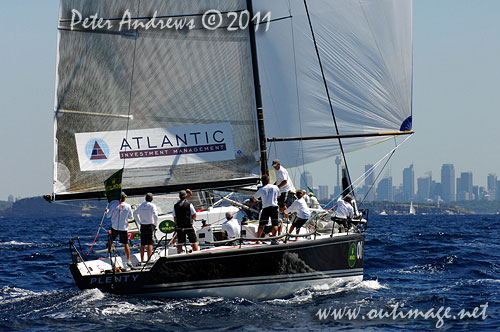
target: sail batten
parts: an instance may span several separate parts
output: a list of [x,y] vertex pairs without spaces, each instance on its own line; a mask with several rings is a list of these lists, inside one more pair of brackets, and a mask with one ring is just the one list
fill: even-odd
[[293,137],[271,138],[266,139],[269,142],[279,142],[292,141],[296,141],[305,140],[303,141],[312,140],[335,139],[357,138],[364,137],[392,136],[409,135],[415,133],[412,131],[394,131],[392,132],[366,133],[357,133],[342,135],[318,136],[305,136]]

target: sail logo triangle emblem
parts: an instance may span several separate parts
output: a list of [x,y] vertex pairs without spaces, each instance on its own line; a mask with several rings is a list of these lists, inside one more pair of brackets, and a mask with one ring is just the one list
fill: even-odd
[[99,145],[97,141],[96,141],[93,148],[90,158],[90,160],[96,160],[107,159],[106,155],[104,153]]
[[109,156],[109,148],[105,141],[101,139],[97,138],[93,138],[87,142],[86,147],[86,153],[89,160],[94,163],[104,163],[108,160]]

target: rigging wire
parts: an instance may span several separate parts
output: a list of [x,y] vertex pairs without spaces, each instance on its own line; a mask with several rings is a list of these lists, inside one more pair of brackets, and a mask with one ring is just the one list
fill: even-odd
[[[290,0],[288,0],[288,5],[289,15],[291,16],[290,23],[292,41],[293,55],[294,66],[295,82],[296,93],[297,105],[297,111],[299,123],[299,132],[301,138],[303,136],[300,103],[298,76],[296,51],[295,38],[294,28],[293,21],[293,16],[291,11],[291,7]],[[304,180],[304,184],[305,182],[307,187],[308,184],[305,175],[306,170],[305,166],[304,145],[303,140],[299,140],[300,148],[300,152],[302,159],[302,172],[299,178]],[[306,187],[302,189],[307,189]]]
[[363,198],[360,202],[359,205],[363,204],[368,195],[375,185],[375,184],[385,168],[397,149],[411,137],[411,135],[399,144],[397,144],[397,143],[396,137],[394,137],[395,145],[395,147],[387,154],[382,158],[367,172],[366,171],[364,175],[363,176],[369,173],[367,176],[373,173],[383,159],[387,158],[387,159],[382,168],[381,168],[379,173],[374,180],[373,184],[372,184]]
[[[132,66],[131,77],[129,95],[128,116],[127,121],[126,132],[125,136],[128,141],[129,126],[130,124],[130,118],[132,103],[133,90],[134,78],[135,70],[136,54],[137,42],[137,38],[135,38],[134,41],[133,57],[132,62]],[[139,17],[140,7],[140,0],[138,1],[137,14]],[[125,166],[127,158],[123,158],[123,169],[125,169]],[[125,145],[125,153],[127,148]]]
[[[308,20],[315,49],[323,80],[324,85],[330,108],[337,135],[340,135],[334,111],[326,77],[321,59],[319,50],[314,31],[311,19],[306,0],[303,0],[304,5]],[[340,138],[338,138],[339,145],[344,162],[348,183],[351,184],[347,187],[352,187],[352,182],[350,176],[344,151],[342,142]],[[353,197],[355,192],[352,191]]]
[[[410,134],[405,140],[400,143],[372,166],[369,171],[366,172],[359,177],[340,193],[326,204],[322,207],[324,208],[336,201],[338,198],[346,192],[352,191],[365,179],[367,174],[373,173],[376,168],[381,164],[384,159],[390,156],[384,165],[384,168],[397,149],[409,139],[411,136]],[[366,195],[360,203],[360,205],[365,201]],[[378,177],[376,178],[372,187],[373,187]],[[383,169],[382,169],[378,176],[382,173]]]

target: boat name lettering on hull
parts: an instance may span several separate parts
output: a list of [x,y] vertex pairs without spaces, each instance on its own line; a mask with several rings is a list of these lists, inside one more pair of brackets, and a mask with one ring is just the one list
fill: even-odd
[[113,281],[113,276],[109,276],[103,277],[105,276],[94,277],[90,279],[90,285],[98,285],[116,283],[122,283],[135,282],[139,276],[138,274],[135,274],[131,275],[116,275],[114,278],[115,280]]

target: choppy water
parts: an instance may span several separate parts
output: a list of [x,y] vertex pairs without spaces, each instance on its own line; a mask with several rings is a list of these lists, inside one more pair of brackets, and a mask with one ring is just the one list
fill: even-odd
[[[500,216],[371,216],[365,245],[365,281],[357,284],[329,285],[301,291],[285,299],[258,301],[239,298],[210,298],[177,300],[149,299],[109,295],[96,290],[79,291],[75,287],[68,268],[70,257],[67,243],[70,236],[80,235],[84,247],[89,249],[100,221],[90,218],[32,219],[0,219],[2,230],[0,234],[0,331],[87,331],[100,329],[107,331],[181,331],[185,330],[208,331],[326,331],[420,331],[429,330],[468,331],[500,331],[500,246],[499,242]],[[438,318],[416,319],[407,316],[410,309],[426,312],[432,308],[436,313],[441,306],[441,318],[446,308],[450,308],[440,327]],[[356,319],[338,319],[331,314],[333,309],[348,309],[360,311]],[[479,307],[473,318],[461,319],[458,315],[462,308],[472,313],[475,307]],[[380,319],[375,314],[379,310],[401,314]],[[321,320],[318,311],[328,317]]]

